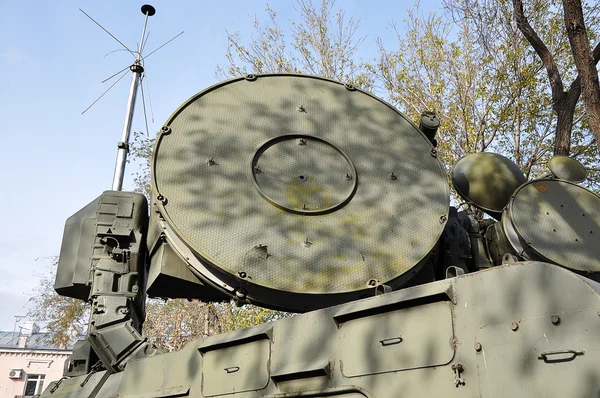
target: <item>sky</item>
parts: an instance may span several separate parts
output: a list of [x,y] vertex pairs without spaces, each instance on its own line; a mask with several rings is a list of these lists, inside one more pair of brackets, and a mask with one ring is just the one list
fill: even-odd
[[[121,138],[131,76],[127,75],[83,116],[83,111],[115,81],[100,83],[106,78],[131,64],[132,58],[121,46],[82,13],[81,8],[131,49],[140,41],[144,18],[139,8],[146,2],[129,0],[44,2],[0,0],[0,203],[3,210],[3,227],[0,231],[0,330],[11,331],[25,321],[15,322],[15,316],[27,315],[29,300],[42,275],[48,272],[52,257],[59,254],[65,220],[111,187],[117,150],[116,144]],[[148,120],[150,134],[154,134],[174,110],[194,94],[218,82],[215,72],[217,65],[226,65],[227,32],[237,31],[248,40],[252,31],[251,18],[266,19],[266,0],[178,1],[155,0],[151,3],[158,12],[148,20],[147,54],[183,30],[184,34],[147,59],[145,64],[154,121]],[[360,53],[366,58],[375,56],[376,37],[393,44],[394,37],[389,28],[391,22],[402,23],[406,15],[406,3],[395,1],[338,0],[335,7],[342,7],[348,15],[360,20],[359,36],[366,36]],[[283,26],[297,15],[293,0],[272,0],[268,3],[277,13]],[[145,131],[142,104],[139,100],[131,130]],[[129,165],[123,190],[131,190],[135,165]],[[422,1],[420,6],[441,12],[439,2]]]

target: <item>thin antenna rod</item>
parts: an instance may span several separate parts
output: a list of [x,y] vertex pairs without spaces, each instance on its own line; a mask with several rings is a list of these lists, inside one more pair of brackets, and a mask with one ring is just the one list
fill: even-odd
[[93,18],[80,8],[79,10],[90,19],[95,23],[121,45],[135,57],[135,54],[124,44],[113,35],[99,23],[93,19]]
[[169,40],[154,50],[147,55],[143,57],[144,59],[148,57],[159,50],[166,45],[180,36],[185,32],[183,31]]
[[[86,112],[94,105],[118,83],[122,78],[126,76],[126,73],[124,73],[106,90],[91,104],[81,113],[83,114]],[[124,70],[120,72],[125,72]]]
[[[132,72],[132,77],[125,119],[121,141],[118,144],[118,150],[112,187],[112,191],[121,191],[123,183],[125,169],[127,157],[129,150],[129,141],[136,97],[141,76],[145,70],[140,63],[142,57],[138,50],[138,55],[130,69]],[[141,11],[145,16],[145,20],[142,35],[142,39],[138,48],[139,51],[144,40],[147,21],[148,17],[155,14],[155,9],[150,5],[143,5]]]
[[130,66],[127,66],[109,77],[103,80],[101,83],[104,83],[118,75],[130,68]]
[[140,87],[142,98],[143,108],[144,114],[144,118],[146,129],[146,134],[147,138],[149,136],[149,132],[147,116],[146,109],[144,94],[143,83],[144,78],[142,78],[142,79],[140,82]]

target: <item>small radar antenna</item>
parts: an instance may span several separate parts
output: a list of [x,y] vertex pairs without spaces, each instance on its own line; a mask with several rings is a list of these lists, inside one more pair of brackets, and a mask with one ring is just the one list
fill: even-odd
[[125,76],[127,68],[132,72],[132,77],[126,111],[125,121],[123,128],[121,141],[118,142],[118,149],[112,186],[112,191],[121,191],[122,189],[127,157],[129,150],[129,143],[138,87],[142,90],[142,99],[144,103],[144,115],[146,126],[146,130],[148,130],[143,87],[142,82],[145,76],[145,70],[143,64],[145,59],[184,33],[183,31],[166,42],[145,56],[142,53],[147,43],[149,34],[146,35],[148,17],[152,16],[157,12],[152,5],[146,4],[141,7],[141,11],[145,18],[142,32],[141,39],[136,50],[134,52],[89,15],[80,9],[80,11],[90,19],[122,46],[124,48],[116,51],[123,50],[129,52],[134,58],[134,62],[129,66],[122,69],[103,81],[103,83],[119,75],[121,75],[117,80],[86,109],[81,113],[85,113],[89,109],[97,102]]

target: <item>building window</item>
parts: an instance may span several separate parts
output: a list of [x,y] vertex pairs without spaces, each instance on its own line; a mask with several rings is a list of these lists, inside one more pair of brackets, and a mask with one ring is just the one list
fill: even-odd
[[29,397],[36,396],[41,394],[43,390],[45,375],[38,375],[28,374],[26,379],[24,395],[25,397]]

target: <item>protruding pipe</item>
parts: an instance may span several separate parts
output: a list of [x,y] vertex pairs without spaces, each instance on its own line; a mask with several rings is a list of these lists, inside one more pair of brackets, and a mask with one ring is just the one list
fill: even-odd
[[434,146],[437,146],[437,142],[435,139],[436,134],[440,125],[440,122],[435,113],[431,111],[424,111],[421,115],[420,121],[419,128],[427,137],[431,141]]

